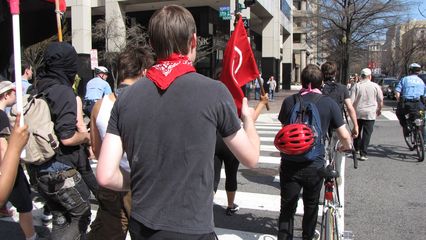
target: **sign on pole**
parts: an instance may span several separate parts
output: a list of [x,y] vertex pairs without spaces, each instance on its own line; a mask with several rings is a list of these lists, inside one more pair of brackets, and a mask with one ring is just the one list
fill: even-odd
[[224,20],[231,20],[232,16],[231,18],[231,11],[229,6],[224,6],[219,8],[219,17],[223,19]]
[[98,66],[98,53],[97,49],[91,49],[90,53],[91,65],[91,69],[94,70],[96,66],[97,68]]

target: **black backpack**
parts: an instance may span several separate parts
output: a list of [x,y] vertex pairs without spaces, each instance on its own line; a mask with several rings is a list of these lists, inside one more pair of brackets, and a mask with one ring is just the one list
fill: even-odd
[[322,89],[322,93],[327,96],[328,96],[337,102],[341,110],[344,109],[344,96],[342,92],[339,92],[339,84],[333,81],[326,81]]

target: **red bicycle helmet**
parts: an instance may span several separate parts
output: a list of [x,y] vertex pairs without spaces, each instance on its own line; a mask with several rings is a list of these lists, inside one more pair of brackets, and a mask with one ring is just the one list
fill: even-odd
[[290,124],[285,126],[279,131],[275,137],[274,144],[277,149],[283,153],[289,155],[299,155],[308,152],[313,146],[315,139],[314,133],[310,127],[305,124],[298,123],[294,124]]

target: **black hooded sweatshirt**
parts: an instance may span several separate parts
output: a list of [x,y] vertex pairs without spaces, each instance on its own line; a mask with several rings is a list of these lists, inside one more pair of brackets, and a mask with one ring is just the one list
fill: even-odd
[[[35,87],[37,92],[43,92],[51,111],[52,120],[54,123],[54,129],[57,136],[60,140],[71,138],[77,130],[76,126],[77,108],[76,96],[72,89],[72,85],[77,71],[77,54],[73,46],[67,43],[61,42],[56,42],[49,45],[46,50],[44,56],[44,65],[38,77],[37,85]],[[72,167],[77,167],[80,158],[88,158],[82,145],[72,146],[66,146],[60,143],[60,153],[55,156],[56,160]]]

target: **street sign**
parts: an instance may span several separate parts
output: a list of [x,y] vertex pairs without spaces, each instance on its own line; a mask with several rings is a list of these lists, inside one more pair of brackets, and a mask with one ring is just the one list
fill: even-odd
[[244,27],[247,29],[250,27],[249,20],[247,17],[243,17],[243,20],[242,18],[244,25]]
[[91,49],[90,54],[91,64],[91,68],[93,71],[95,67],[98,67],[98,53],[97,49]]
[[229,6],[224,6],[219,8],[219,17],[223,19],[224,20],[231,20],[232,16],[231,18],[231,11]]

